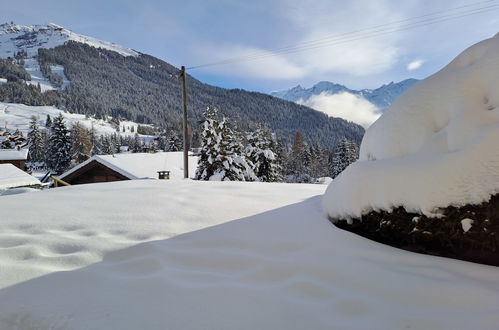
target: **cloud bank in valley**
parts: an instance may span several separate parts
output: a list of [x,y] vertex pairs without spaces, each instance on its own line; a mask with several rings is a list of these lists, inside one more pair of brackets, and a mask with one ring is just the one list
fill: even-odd
[[325,113],[329,116],[334,117],[339,117],[349,121],[354,122],[366,128],[379,118],[381,114],[377,107],[362,97],[347,92],[343,92],[336,94],[332,94],[329,92],[322,92],[321,94],[312,96],[305,100],[301,99],[296,102]]

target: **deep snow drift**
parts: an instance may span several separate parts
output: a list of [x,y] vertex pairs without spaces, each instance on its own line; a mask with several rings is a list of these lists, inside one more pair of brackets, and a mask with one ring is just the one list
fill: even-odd
[[395,101],[389,110],[367,130],[361,145],[360,160],[349,167],[328,187],[324,201],[324,207],[328,215],[333,219],[357,217],[372,210],[390,210],[401,205],[408,211],[431,215],[439,208],[451,205],[460,206],[488,201],[490,196],[499,192],[499,150],[496,145],[499,140],[499,34],[467,49],[442,70],[417,84]]
[[499,272],[497,268],[452,260],[419,255],[381,245],[335,228],[321,214],[320,201],[325,185],[248,183],[242,182],[214,182],[138,180],[134,181],[66,187],[20,196],[8,196],[0,198],[0,329],[266,329],[470,329],[493,329],[499,322]]

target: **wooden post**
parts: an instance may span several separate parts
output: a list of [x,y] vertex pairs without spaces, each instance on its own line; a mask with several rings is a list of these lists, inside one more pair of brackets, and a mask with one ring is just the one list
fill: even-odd
[[185,66],[181,66],[181,74],[183,86],[183,137],[184,159],[184,178],[187,179],[189,175],[188,166],[188,126],[187,122],[188,118],[187,111],[187,92],[186,75],[186,71]]

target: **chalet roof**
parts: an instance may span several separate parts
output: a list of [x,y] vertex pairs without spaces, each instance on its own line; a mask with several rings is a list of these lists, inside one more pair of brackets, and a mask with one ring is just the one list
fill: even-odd
[[34,186],[41,185],[41,182],[36,178],[23,171],[15,166],[11,164],[0,164],[0,189],[6,189],[19,187]]
[[9,160],[27,160],[28,153],[28,149],[19,149],[21,150],[13,149],[0,149],[0,161]]
[[[72,173],[75,172],[93,161],[96,161],[109,168],[132,180],[137,179],[158,179],[158,171],[170,170],[170,179],[179,179],[183,178],[183,152],[159,152],[157,153],[126,153],[111,155],[96,155],[59,176],[59,178],[63,180]],[[197,156],[189,156],[189,177],[194,176],[198,158]]]

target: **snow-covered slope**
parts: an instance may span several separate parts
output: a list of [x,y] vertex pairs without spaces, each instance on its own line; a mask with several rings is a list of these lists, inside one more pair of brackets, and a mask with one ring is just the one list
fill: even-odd
[[491,195],[499,193],[499,152],[496,145],[499,137],[499,34],[493,38],[482,41],[467,49],[442,70],[417,84],[393,103],[391,107],[367,131],[362,142],[359,161],[352,165],[331,183],[326,194],[324,206],[327,212],[332,218],[357,217],[371,210],[386,209],[402,206],[408,211],[422,212],[430,216],[437,208],[451,205],[460,206],[487,201]]
[[0,328],[13,330],[22,329],[218,329],[471,329],[494,329],[498,323],[499,273],[498,268],[411,253],[381,245],[335,228],[320,213],[320,198],[325,186],[228,182],[158,181],[135,181],[67,187],[20,196],[1,197],[2,220],[0,224]]
[[[44,92],[48,90],[53,90],[57,89],[50,82],[46,77],[44,77],[40,69],[40,66],[36,58],[29,58],[25,60],[24,67],[31,77],[31,81],[26,81],[27,84],[36,85],[34,86],[40,85],[41,91]],[[68,79],[64,73],[64,68],[59,65],[57,66],[51,66],[52,72],[57,74],[62,77],[62,82],[61,89],[67,87],[70,83]]]
[[[117,133],[117,130],[110,123],[103,120],[91,118],[80,114],[73,114],[65,112],[52,106],[29,106],[21,104],[17,104],[0,102],[0,127],[6,127],[11,130],[15,130],[18,129],[26,135],[29,131],[29,124],[32,116],[36,116],[40,126],[44,126],[47,115],[49,115],[53,118],[57,117],[61,112],[65,120],[68,127],[77,122],[81,123],[90,129],[93,126],[98,134],[110,134]],[[134,132],[137,132],[137,128],[138,124],[130,121],[120,122],[120,135],[134,135],[131,131],[133,126]],[[126,129],[123,131],[123,126]]]
[[70,40],[88,44],[97,48],[102,48],[114,51],[124,56],[136,56],[140,54],[133,50],[116,44],[111,42],[104,41],[74,33],[62,27],[52,23],[41,25],[28,26],[6,23],[0,25],[0,58],[13,57],[18,51],[26,51],[29,58],[30,57],[36,56],[39,48],[53,48],[62,45]]
[[412,86],[420,80],[410,78],[396,83],[392,82],[375,89],[352,90],[342,85],[326,81],[322,81],[318,83],[310,88],[304,88],[299,85],[288,90],[273,92],[269,93],[273,96],[281,98],[290,101],[297,102],[301,100],[302,103],[308,100],[311,96],[327,93],[332,95],[346,92],[347,93],[360,96],[370,102],[375,106],[382,111],[386,110],[390,105],[396,99]]

